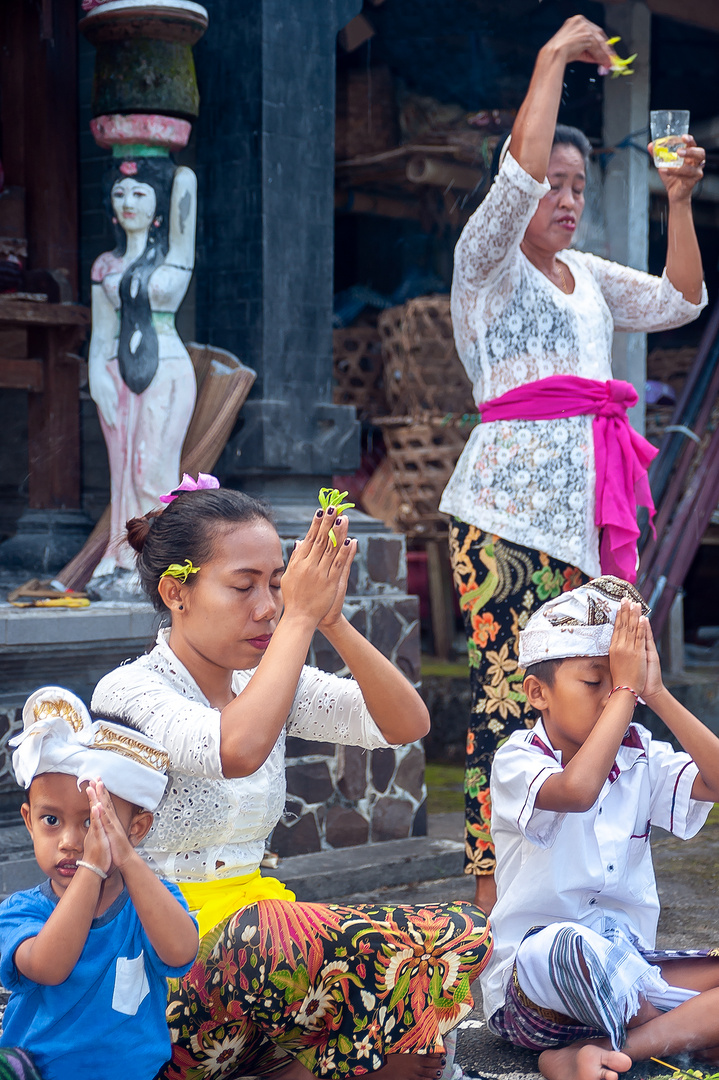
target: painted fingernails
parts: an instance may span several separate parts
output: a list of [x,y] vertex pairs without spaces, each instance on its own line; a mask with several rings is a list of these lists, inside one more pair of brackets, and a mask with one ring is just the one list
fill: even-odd
[[342,517],[341,516],[336,519],[335,526],[337,526],[341,525],[342,521]]
[[323,516],[323,511],[324,510],[321,509],[317,510],[316,515],[317,518],[322,518]]
[[335,508],[331,506],[330,505],[327,509],[327,515],[330,516],[334,515],[335,512]]
[[344,541],[344,546],[349,546],[351,542],[351,540],[350,538],[346,538]]

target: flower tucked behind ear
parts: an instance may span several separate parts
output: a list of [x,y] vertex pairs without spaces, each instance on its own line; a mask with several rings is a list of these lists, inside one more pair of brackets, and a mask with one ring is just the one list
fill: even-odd
[[176,564],[172,564],[160,575],[160,579],[166,576],[171,576],[180,580],[184,585],[189,575],[197,573],[202,568],[193,566],[191,560],[187,559],[184,565]]
[[[340,492],[335,488],[321,488],[318,496],[321,508],[325,511],[330,507],[334,508],[337,516],[347,509],[354,508],[356,504],[352,503],[342,504],[342,500],[348,495],[348,491]],[[337,546],[337,540],[333,529],[330,529],[329,536],[334,546]]]

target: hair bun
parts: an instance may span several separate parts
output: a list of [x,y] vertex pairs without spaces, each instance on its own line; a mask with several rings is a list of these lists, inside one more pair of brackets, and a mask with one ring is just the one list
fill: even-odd
[[163,512],[159,510],[154,510],[142,517],[134,517],[126,522],[126,540],[135,551],[139,553],[143,550],[144,545],[150,530],[152,520]]

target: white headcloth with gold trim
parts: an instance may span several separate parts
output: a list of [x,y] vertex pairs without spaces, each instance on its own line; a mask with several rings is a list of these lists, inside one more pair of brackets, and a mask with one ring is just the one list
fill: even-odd
[[648,615],[650,609],[634,586],[612,575],[604,575],[546,602],[529,619],[524,630],[519,633],[519,667],[525,668],[545,660],[563,659],[582,656],[599,657],[608,655],[616,617],[623,597],[641,604],[643,614]]
[[108,792],[153,812],[159,803],[166,786],[169,755],[159,743],[132,729],[100,719],[93,722],[84,703],[68,690],[50,685],[35,691],[28,699],[23,710],[23,732],[9,741],[14,748],[12,763],[18,783],[27,789],[36,776],[53,772],[76,776],[79,788],[82,781],[101,778]]

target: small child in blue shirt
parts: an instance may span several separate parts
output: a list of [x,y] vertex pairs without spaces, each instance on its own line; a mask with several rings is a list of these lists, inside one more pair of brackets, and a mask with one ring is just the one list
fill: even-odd
[[24,732],[11,741],[16,778],[29,792],[21,813],[33,840],[35,858],[48,879],[36,888],[11,895],[0,907],[0,981],[11,992],[0,1039],[0,1065],[30,1078],[22,1058],[29,1054],[42,1080],[152,1080],[172,1054],[166,1018],[167,978],[184,975],[194,961],[198,946],[198,930],[177,887],[158,879],[135,850],[148,832],[166,784],[167,754],[159,744],[134,730],[100,720],[92,721],[83,703],[66,690],[48,686],[32,695],[24,707]]

